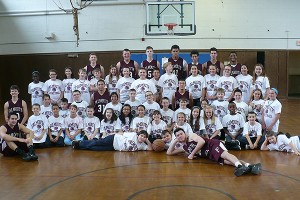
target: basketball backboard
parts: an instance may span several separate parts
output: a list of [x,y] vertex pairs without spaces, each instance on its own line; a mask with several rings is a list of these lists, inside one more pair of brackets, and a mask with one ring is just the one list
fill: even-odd
[[146,2],[147,17],[145,31],[145,35],[168,35],[168,28],[167,24],[178,24],[173,27],[174,35],[192,35],[196,34],[195,17],[195,1],[158,1],[156,2]]

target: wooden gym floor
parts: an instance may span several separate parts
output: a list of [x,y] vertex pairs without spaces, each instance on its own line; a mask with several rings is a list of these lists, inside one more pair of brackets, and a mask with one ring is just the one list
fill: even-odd
[[[254,163],[261,162],[263,167],[262,173],[256,176],[250,175],[235,177],[233,173],[235,168],[231,166],[220,166],[206,159],[190,160],[182,156],[168,156],[164,153],[150,152],[96,152],[77,150],[68,147],[37,150],[39,162],[24,162],[18,157],[9,158],[0,156],[0,199],[41,199],[45,200],[50,199],[137,199],[223,199],[299,199],[300,192],[299,188],[300,184],[300,157],[288,153],[253,151],[230,151],[240,159]],[[298,131],[300,119],[299,112],[300,100],[282,100],[283,108],[281,118],[280,130],[296,135],[300,135]]]

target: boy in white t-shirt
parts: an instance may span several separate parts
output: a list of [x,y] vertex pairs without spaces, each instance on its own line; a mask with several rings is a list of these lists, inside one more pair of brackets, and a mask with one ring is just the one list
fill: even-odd
[[248,115],[248,122],[244,123],[243,136],[240,141],[241,143],[241,147],[244,147],[245,145],[245,149],[260,149],[261,146],[264,141],[264,139],[262,136],[262,127],[260,123],[256,121],[256,114],[253,112],[249,112]]
[[32,139],[34,148],[43,148],[47,147],[46,142],[47,133],[48,127],[48,121],[46,117],[42,114],[40,114],[40,105],[36,103],[32,105],[32,109],[33,115],[28,119],[27,128],[33,131],[34,132],[34,136]]
[[82,140],[81,134],[83,127],[83,122],[82,118],[77,115],[77,106],[75,105],[70,105],[70,115],[68,116],[64,119],[65,129],[65,137],[64,141],[65,145],[69,146],[71,145],[73,140]]
[[124,105],[125,104],[127,104],[131,106],[131,112],[133,116],[137,116],[138,112],[137,114],[137,108],[140,104],[141,106],[141,102],[135,98],[136,96],[136,90],[134,89],[130,89],[129,96],[129,100],[125,101]]
[[70,105],[76,105],[77,107],[77,115],[82,118],[84,119],[86,116],[86,109],[89,104],[84,100],[82,100],[81,96],[81,92],[78,90],[74,90],[72,94],[73,94],[73,100],[74,100],[72,104]]
[[52,110],[50,95],[48,94],[44,94],[43,97],[43,105],[41,105],[40,110],[41,114],[45,115],[46,117],[47,118],[48,118],[53,115]]
[[166,62],[168,63],[164,63],[163,67],[166,71],[166,73],[161,76],[159,80],[158,84],[162,89],[162,97],[167,97],[168,99],[172,99],[173,94],[176,92],[178,85],[178,79],[176,75],[172,73],[173,69],[172,63],[170,62]]
[[83,149],[97,151],[109,151],[113,150],[120,151],[131,151],[148,150],[152,150],[152,146],[150,142],[147,138],[148,138],[148,134],[147,131],[143,130],[138,133],[132,132],[126,132],[122,134],[118,134],[108,135],[108,136],[104,138],[100,138],[99,140],[95,140],[73,141],[71,146],[75,149]]
[[[91,97],[90,90],[90,81],[88,80],[86,80],[86,70],[82,68],[80,68],[78,73],[79,75],[79,79],[73,82],[72,87],[72,91],[74,92],[76,90],[80,91],[82,100],[87,101],[85,102],[90,102]],[[74,98],[73,100],[75,100]]]
[[100,135],[99,131],[100,127],[100,121],[98,117],[94,116],[94,107],[92,106],[88,106],[86,109],[87,116],[83,121],[83,130],[85,135],[84,136],[83,140],[86,140],[99,139],[99,135]]
[[131,76],[130,78],[130,72],[129,67],[124,67],[123,69],[123,73],[124,77],[121,77],[118,81],[116,85],[117,91],[118,94],[120,99],[120,103],[124,104],[129,98],[130,88],[135,79],[134,80]]
[[59,116],[63,117],[61,118],[66,118],[70,113],[69,109],[67,108],[69,107],[68,103],[68,99],[66,98],[62,98],[61,101],[61,106],[60,104],[61,109],[59,111]]
[[166,122],[168,131],[170,131],[170,133],[173,129],[173,123],[174,111],[170,109],[169,110],[170,101],[167,97],[163,97],[165,98],[162,98],[162,109],[160,109],[161,115],[162,115],[162,119]]
[[234,103],[235,103],[237,108],[237,112],[241,114],[244,118],[245,122],[249,111],[249,108],[248,104],[242,101],[242,91],[240,89],[236,89],[234,92],[234,96],[235,100]]
[[57,71],[54,69],[50,69],[49,71],[49,75],[50,79],[46,81],[44,85],[43,86],[43,90],[44,94],[48,94],[50,95],[51,103],[60,103],[60,99],[63,98],[63,94],[64,90],[63,84],[61,80],[57,79]]
[[181,98],[180,101],[180,108],[177,109],[174,114],[173,121],[176,122],[177,122],[177,114],[182,112],[183,113],[185,114],[186,121],[189,121],[190,115],[191,114],[191,110],[188,108],[187,107],[188,100],[185,98]]
[[151,118],[154,111],[156,110],[160,110],[160,105],[156,102],[154,100],[154,96],[152,92],[151,91],[147,91],[145,94],[147,101],[141,105],[144,105],[146,109],[145,115]]
[[[53,115],[48,118],[49,123],[48,130],[48,135],[46,141],[46,143],[50,146],[63,147],[64,145],[64,127],[65,129],[64,122],[64,118],[58,113],[60,112],[58,104],[54,104],[53,103],[52,108]],[[66,101],[67,102],[68,102],[67,98]]]
[[31,96],[31,100],[32,106],[35,103],[39,103],[37,104],[42,105],[43,103],[43,92],[42,87],[43,89],[44,82],[39,81],[39,73],[38,71],[34,71],[33,73],[32,71],[32,78],[33,82],[31,82],[28,86],[28,92]]

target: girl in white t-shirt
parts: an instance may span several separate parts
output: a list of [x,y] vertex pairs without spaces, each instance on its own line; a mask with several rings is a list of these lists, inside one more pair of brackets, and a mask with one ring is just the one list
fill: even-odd
[[106,138],[105,137],[110,135],[115,134],[115,129],[117,121],[117,117],[113,109],[111,108],[107,108],[105,111],[104,116],[104,120],[103,118],[100,124],[100,135],[102,135],[102,138]]
[[130,132],[132,128],[132,121],[134,117],[133,116],[131,113],[131,109],[130,105],[126,104],[124,104],[121,110],[121,115],[118,117],[116,127],[116,131],[119,132]]
[[117,92],[117,88],[116,86],[119,79],[119,73],[116,66],[115,65],[111,65],[110,67],[110,71],[108,75],[105,78],[105,83],[110,94],[113,92]]
[[262,123],[262,112],[263,108],[262,110],[264,104],[264,100],[262,98],[262,91],[259,89],[254,89],[253,92],[253,99],[251,103],[249,105],[249,111],[251,111],[255,112],[256,116],[256,120],[257,119],[259,123]]
[[217,73],[216,75],[217,70],[217,66],[213,64],[211,65],[210,65],[208,69],[209,73],[204,76],[206,83],[206,98],[209,102],[210,104],[215,100],[217,99],[217,88],[216,84],[218,80],[220,77]]
[[223,127],[221,122],[220,122],[219,118],[214,115],[213,108],[209,106],[206,106],[204,110],[204,114],[203,121],[205,128],[205,132],[207,133],[203,136],[206,138],[213,139],[219,139],[221,134],[221,132],[220,132]]
[[143,130],[147,131],[147,129],[150,123],[150,117],[146,116],[145,115],[145,106],[143,105],[139,105],[137,111],[138,112],[138,116],[133,119],[132,127],[133,131],[138,133],[139,131]]
[[[270,83],[268,77],[266,76],[264,68],[262,64],[256,64],[255,67],[253,74],[252,90],[256,89],[260,89],[262,92],[262,93],[264,100],[267,100],[269,95],[270,87]],[[252,92],[251,95],[252,97]]]
[[112,92],[110,96],[111,102],[110,102],[107,104],[106,105],[103,111],[103,115],[104,113],[104,111],[108,108],[112,108],[117,116],[118,117],[119,117],[121,113],[122,105],[119,101],[119,98],[117,93],[116,92]]
[[248,74],[248,69],[246,65],[242,65],[241,68],[241,74],[235,77],[238,83],[238,87],[242,92],[242,101],[248,104],[250,102],[251,96],[251,89],[252,81],[253,77],[252,76]]
[[[173,131],[178,128],[182,128],[185,132],[186,134],[190,134],[194,132],[193,131],[190,125],[190,124],[187,123],[186,117],[185,113],[181,112],[179,112],[176,117],[177,117],[177,121],[178,122],[174,123],[174,129]],[[175,135],[173,133],[173,135],[175,139]]]
[[189,124],[190,124],[193,131],[193,133],[194,133],[200,136],[203,136],[204,132],[203,133],[204,128],[204,124],[201,124],[200,121],[204,122],[201,120],[200,113],[200,107],[196,106],[194,106],[191,111],[191,114],[189,120]]
[[299,138],[300,136],[294,136],[289,138],[283,133],[276,134],[275,132],[271,131],[267,133],[266,138],[264,142],[261,147],[261,150],[270,150],[270,151],[274,150],[286,152],[292,152],[297,155],[299,156],[300,154],[300,143]]
[[65,70],[65,79],[63,79],[62,84],[63,82],[64,92],[64,98],[68,99],[68,103],[69,105],[73,102],[72,89],[72,85],[75,80],[76,80],[73,75],[72,70],[72,68],[70,67],[66,67]]

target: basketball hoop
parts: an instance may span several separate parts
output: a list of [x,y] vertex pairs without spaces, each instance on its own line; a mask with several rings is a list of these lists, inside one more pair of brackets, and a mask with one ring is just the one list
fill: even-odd
[[178,25],[174,23],[167,23],[163,25],[166,26],[168,28],[167,33],[169,35],[174,35],[174,27]]

